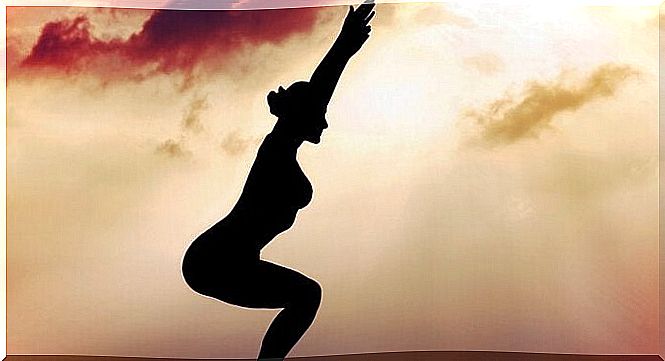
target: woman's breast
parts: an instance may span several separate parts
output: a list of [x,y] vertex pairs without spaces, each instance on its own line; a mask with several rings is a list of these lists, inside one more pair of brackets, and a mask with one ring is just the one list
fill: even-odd
[[307,179],[307,178],[303,176],[304,180],[301,184],[301,188],[298,191],[296,195],[294,195],[294,204],[296,208],[300,209],[305,207],[311,202],[313,194],[313,190],[311,184]]
[[287,208],[296,209],[301,209],[308,205],[311,202],[313,194],[313,189],[311,184],[306,176],[297,164],[291,174],[283,183],[281,189],[281,199],[286,209]]

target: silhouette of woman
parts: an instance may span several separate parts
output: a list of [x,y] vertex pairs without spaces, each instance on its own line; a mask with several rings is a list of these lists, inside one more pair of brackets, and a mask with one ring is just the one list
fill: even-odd
[[252,308],[282,308],[269,327],[262,342],[258,360],[283,360],[313,322],[321,301],[321,287],[316,281],[294,270],[260,259],[260,250],[276,236],[291,227],[298,211],[309,203],[312,197],[312,186],[298,164],[296,157],[297,150],[304,141],[319,143],[322,132],[328,126],[325,117],[326,109],[343,69],[352,56],[357,53],[369,36],[371,28],[369,23],[374,14],[374,3],[366,2],[356,8],[350,6],[339,35],[329,51],[314,72],[309,82],[299,81],[286,88],[279,87],[278,92],[272,91],[267,96],[270,112],[278,118],[273,130],[264,138],[250,171],[239,200],[229,214],[194,240],[187,249],[182,261],[183,278],[194,291],[237,306]]

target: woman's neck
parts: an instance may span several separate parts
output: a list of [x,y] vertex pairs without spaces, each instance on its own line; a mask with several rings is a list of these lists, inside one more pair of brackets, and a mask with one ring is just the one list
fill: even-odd
[[271,133],[276,140],[283,144],[290,149],[297,151],[298,147],[303,144],[303,139],[294,135],[293,129],[289,128],[287,124],[288,120],[283,120],[278,120]]

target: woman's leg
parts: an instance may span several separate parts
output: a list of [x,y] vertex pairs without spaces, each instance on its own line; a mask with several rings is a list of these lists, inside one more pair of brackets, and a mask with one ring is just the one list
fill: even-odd
[[299,340],[313,322],[320,304],[321,296],[321,287],[317,282],[291,269],[266,261],[260,260],[251,266],[240,269],[235,269],[234,277],[237,281],[232,285],[211,290],[209,295],[225,302],[244,307],[255,308],[283,308],[272,322],[263,339],[259,356],[259,360],[282,360]]

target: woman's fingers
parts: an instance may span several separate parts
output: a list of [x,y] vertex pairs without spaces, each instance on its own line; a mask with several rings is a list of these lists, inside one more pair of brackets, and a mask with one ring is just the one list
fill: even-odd
[[369,23],[375,15],[375,11],[373,11],[375,4],[372,0],[367,0],[363,3],[355,8],[353,6],[349,6],[349,10],[345,21],[345,25],[349,31],[356,32],[365,40],[371,30]]
[[351,17],[354,13],[354,9],[352,5],[350,5],[349,8],[348,12],[346,16],[347,18]]
[[361,5],[358,8],[355,12],[359,19],[365,19],[375,6],[375,3],[368,3],[366,2]]
[[364,21],[365,26],[366,25],[369,24],[370,21],[374,16],[376,12],[374,11],[372,11],[369,15]]

